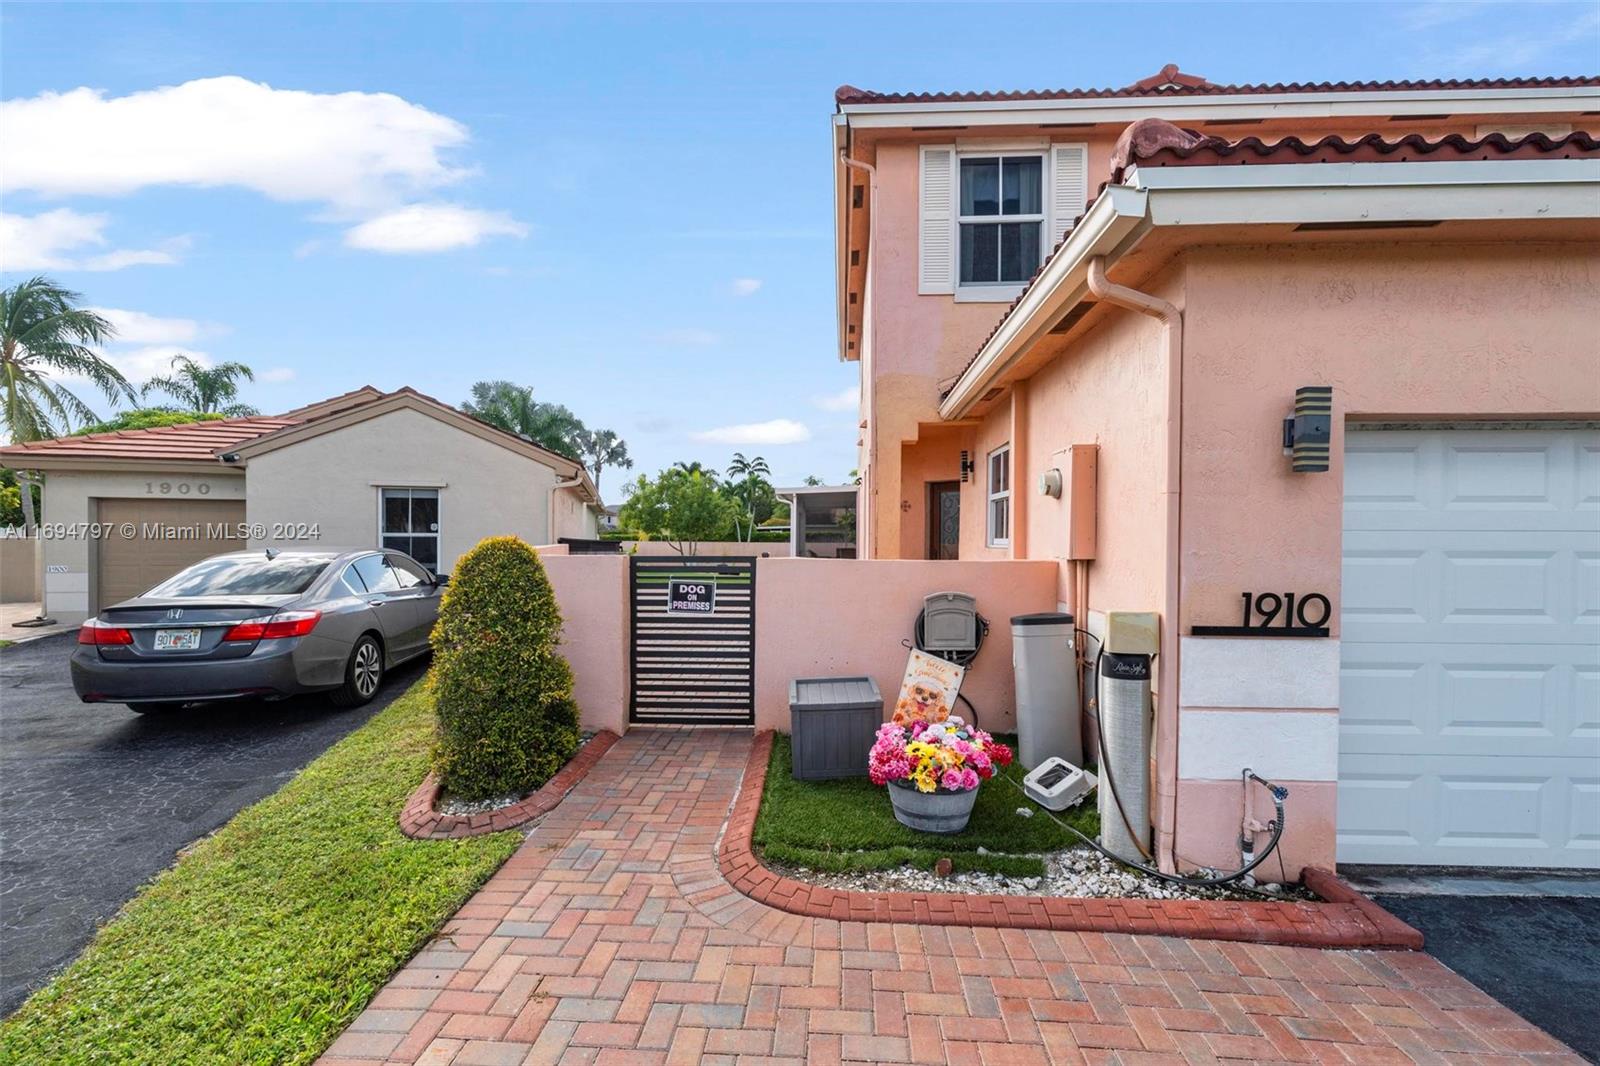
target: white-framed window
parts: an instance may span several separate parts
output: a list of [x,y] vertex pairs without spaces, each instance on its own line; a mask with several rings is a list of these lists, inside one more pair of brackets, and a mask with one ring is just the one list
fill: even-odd
[[919,146],[919,206],[918,293],[924,295],[953,294],[958,302],[999,302],[1013,299],[1084,212],[1088,203],[1087,144],[1048,141],[1037,140]]
[[959,287],[1004,285],[1015,286],[1027,281],[1041,265],[1045,216],[1044,182],[1045,158],[1042,153],[961,154],[958,158],[957,206]]
[[439,556],[440,507],[438,489],[382,488],[380,492],[380,530],[382,547],[406,553],[430,570],[437,572]]
[[1011,520],[1011,450],[1009,443],[989,453],[987,459],[987,542],[990,547],[1006,547],[1010,546]]

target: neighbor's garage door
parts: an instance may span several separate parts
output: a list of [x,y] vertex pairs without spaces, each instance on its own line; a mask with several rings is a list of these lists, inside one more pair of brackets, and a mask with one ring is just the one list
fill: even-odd
[[[96,604],[102,608],[135,596],[187,566],[212,555],[244,548],[244,540],[211,535],[220,527],[237,528],[245,519],[244,501],[221,501],[104,499],[99,502],[98,522],[112,528],[112,535],[100,539]],[[151,533],[164,530],[197,531],[197,537],[163,537]],[[122,536],[119,528],[130,523],[137,535],[131,539]]]
[[1345,444],[1338,860],[1346,862],[1572,867],[1600,867],[1600,431],[1593,427],[1556,429],[1496,428],[1350,431]]

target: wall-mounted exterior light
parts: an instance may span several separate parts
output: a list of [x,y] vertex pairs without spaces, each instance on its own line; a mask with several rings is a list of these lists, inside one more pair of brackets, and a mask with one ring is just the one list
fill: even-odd
[[971,458],[968,450],[962,450],[960,453],[960,480],[964,483],[968,482],[975,469],[975,465]]
[[1292,456],[1292,471],[1298,473],[1327,472],[1330,462],[1332,408],[1332,386],[1307,386],[1296,389],[1294,415],[1283,422],[1283,446],[1286,453]]

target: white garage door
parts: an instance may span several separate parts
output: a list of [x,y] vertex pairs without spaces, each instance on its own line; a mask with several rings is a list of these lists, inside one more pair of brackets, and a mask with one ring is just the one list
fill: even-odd
[[1355,431],[1347,433],[1344,498],[1338,859],[1343,862],[1569,867],[1600,867],[1600,429],[1583,427]]

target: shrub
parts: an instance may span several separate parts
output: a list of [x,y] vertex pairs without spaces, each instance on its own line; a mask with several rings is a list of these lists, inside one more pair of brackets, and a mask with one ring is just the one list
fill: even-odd
[[468,800],[527,793],[543,784],[564,764],[578,745],[577,710],[571,699],[573,675],[557,649],[562,622],[555,596],[536,552],[518,537],[487,538],[457,561],[432,637],[434,660],[430,675],[437,709],[439,735],[434,764],[446,794]]

